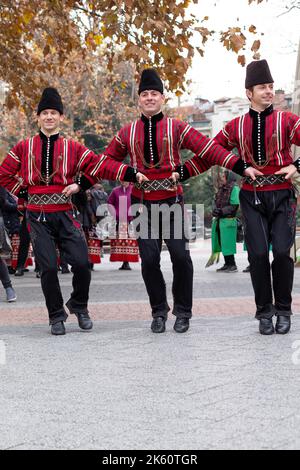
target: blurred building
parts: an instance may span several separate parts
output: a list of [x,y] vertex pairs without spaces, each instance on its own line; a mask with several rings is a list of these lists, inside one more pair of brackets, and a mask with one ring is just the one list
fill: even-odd
[[[182,114],[179,107],[176,111],[177,115],[182,115],[182,117],[188,121],[190,125],[198,130],[205,135],[210,138],[214,137],[225,125],[228,122],[237,117],[247,113],[249,109],[249,100],[246,98],[234,97],[236,98],[223,97],[218,99],[213,102],[197,97],[193,106],[185,107]],[[275,90],[274,108],[283,111],[292,111],[292,94],[286,94],[284,90]]]

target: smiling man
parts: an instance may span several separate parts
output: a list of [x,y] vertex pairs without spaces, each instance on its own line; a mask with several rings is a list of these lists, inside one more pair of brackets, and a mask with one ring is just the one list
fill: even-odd
[[[300,146],[300,118],[292,113],[277,111],[273,109],[274,91],[274,82],[267,61],[261,60],[250,63],[247,68],[245,85],[247,97],[251,103],[250,112],[226,124],[225,128],[215,137],[215,141],[229,150],[237,147],[246,167],[249,163],[263,174],[254,180],[245,177],[240,194],[240,202],[244,219],[245,239],[249,257],[251,278],[255,294],[256,308],[256,317],[259,321],[259,332],[264,335],[269,335],[274,333],[285,334],[290,331],[292,310],[291,312],[294,265],[289,253],[295,239],[296,199],[290,178],[300,169],[300,159],[293,161],[291,149],[292,144]],[[269,258],[269,249],[271,243],[274,257],[271,268]],[[272,319],[273,315],[277,316],[275,331]]]
[[[73,291],[66,305],[71,314],[75,314],[81,329],[90,330],[93,325],[89,316],[87,304],[91,277],[88,259],[88,251],[85,237],[79,222],[74,214],[70,197],[81,189],[76,182],[80,180],[80,184],[84,184],[84,178],[80,176],[84,172],[89,186],[95,184],[99,178],[117,180],[126,180],[128,173],[132,177],[132,172],[128,166],[107,158],[101,160],[101,167],[99,163],[100,158],[80,143],[67,139],[60,135],[59,130],[64,117],[62,100],[57,90],[53,88],[45,88],[38,106],[37,114],[40,130],[39,134],[20,142],[10,151],[0,167],[0,186],[4,186],[11,192],[18,195],[22,188],[28,189],[27,221],[36,259],[41,270],[41,283],[47,306],[52,335],[65,335],[64,323],[67,317],[57,274],[56,242],[58,242],[64,252],[66,261],[73,269]],[[135,178],[139,179],[140,175],[134,172]]]
[[[174,329],[178,334],[188,331],[192,310],[193,266],[185,237],[181,230],[181,236],[176,236],[184,223],[183,188],[177,181],[184,181],[205,171],[213,165],[221,165],[240,174],[246,173],[253,177],[257,171],[252,168],[245,169],[241,159],[223,148],[194,129],[187,123],[165,116],[162,110],[165,100],[163,83],[155,69],[147,69],[142,72],[138,92],[138,102],[141,113],[140,119],[122,128],[103,154],[121,162],[129,154],[134,171],[143,173],[148,179],[141,184],[136,184],[132,191],[132,204],[143,203],[144,211],[148,217],[146,221],[148,233],[138,237],[138,241],[142,265],[142,273],[150,301],[153,319],[151,328],[154,333],[164,333],[169,309],[166,293],[166,286],[160,266],[162,243],[163,239],[170,253],[174,274],[172,291],[174,300],[173,313],[176,318]],[[193,151],[194,157],[182,165],[180,153],[181,148]],[[172,207],[173,212],[178,214],[177,219],[165,209]]]

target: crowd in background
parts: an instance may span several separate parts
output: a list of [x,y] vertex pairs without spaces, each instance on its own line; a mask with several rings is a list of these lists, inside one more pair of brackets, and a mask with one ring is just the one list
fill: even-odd
[[[132,219],[129,211],[131,192],[131,184],[122,182],[120,186],[114,188],[109,196],[104,189],[103,185],[99,183],[86,191],[81,191],[73,197],[73,207],[80,222],[87,241],[90,266],[93,271],[95,264],[100,264],[104,253],[103,241],[109,237],[110,224],[101,225],[101,221],[106,218],[112,222],[113,213],[110,217],[109,207],[115,207],[116,234],[115,238],[110,237],[110,262],[122,262],[120,270],[131,270],[130,263],[139,261],[139,255],[137,243],[128,232],[128,225]],[[10,275],[20,277],[29,271],[28,267],[33,266],[37,277],[41,277],[40,268],[35,260],[30,241],[30,237],[26,221],[26,200],[12,195],[5,189],[0,186],[0,230],[1,234],[0,241],[0,279],[6,293],[6,301],[11,302],[15,301],[17,297],[12,285]],[[64,254],[60,247],[57,243],[57,269],[63,274],[70,273],[69,267],[64,258]],[[127,200],[127,220],[119,220],[119,196],[125,196]],[[4,247],[5,236],[8,246],[6,253]]]
[[[128,231],[132,218],[130,210],[131,192],[131,184],[123,182],[108,195],[101,183],[97,184],[87,191],[81,191],[73,197],[73,205],[85,235],[88,247],[90,267],[92,271],[95,264],[100,264],[104,254],[104,240],[110,238],[110,262],[122,262],[120,270],[131,270],[130,263],[135,263],[139,261],[139,252],[136,239]],[[6,301],[11,302],[16,301],[16,295],[11,282],[10,275],[20,277],[29,271],[29,267],[34,265],[36,277],[40,278],[40,270],[33,253],[26,221],[26,199],[17,198],[0,186],[0,231],[4,237],[4,228],[9,237],[10,249],[6,255],[0,245],[0,279],[6,292]],[[212,215],[212,256],[208,262],[207,267],[219,260],[219,254],[223,253],[225,264],[216,271],[229,273],[236,272],[237,268],[234,256],[236,252],[236,243],[239,239],[238,230],[239,221],[237,215],[239,204],[239,187],[233,174],[226,172],[222,177],[218,191],[215,196]],[[64,254],[60,247],[57,243],[57,269],[63,274],[70,274],[70,269],[64,258]],[[126,221],[120,217],[120,199],[123,195],[127,201]],[[110,234],[110,224],[100,224],[104,220],[115,220],[116,234],[113,238]],[[250,271],[247,267],[246,272]]]

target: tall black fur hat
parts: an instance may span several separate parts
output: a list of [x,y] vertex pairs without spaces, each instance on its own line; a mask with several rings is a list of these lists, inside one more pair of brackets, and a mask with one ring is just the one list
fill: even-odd
[[148,68],[150,69],[145,69],[142,73],[138,91],[138,95],[139,94],[144,91],[149,90],[154,90],[159,91],[162,95],[164,91],[164,88],[163,83],[155,69]]
[[266,60],[260,60],[251,62],[247,67],[246,72],[245,88],[248,89],[256,85],[270,83],[274,83],[268,64]]
[[63,105],[61,97],[57,90],[54,88],[48,87],[50,88],[45,88],[42,94],[42,96],[38,106],[37,112],[38,116],[43,110],[48,109],[52,109],[56,110],[61,114],[63,114]]

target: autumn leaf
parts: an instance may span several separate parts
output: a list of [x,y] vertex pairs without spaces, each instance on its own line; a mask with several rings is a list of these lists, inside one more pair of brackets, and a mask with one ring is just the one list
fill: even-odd
[[[247,39],[241,31],[257,35],[256,27],[252,25],[244,30],[234,25],[220,33],[203,27],[203,21],[213,20],[205,14],[205,5],[199,16],[189,14],[190,0],[154,0],[147,2],[140,0],[22,0],[16,1],[2,0],[0,4],[0,79],[9,85],[9,93],[14,95],[9,104],[19,103],[22,94],[27,103],[34,102],[36,91],[46,82],[45,69],[53,77],[60,77],[75,70],[79,60],[87,70],[93,61],[86,60],[101,51],[107,73],[112,70],[116,63],[133,61],[138,74],[147,64],[156,67],[171,91],[184,90],[186,85],[186,76],[196,49],[202,57],[208,39],[214,37],[219,39],[226,50],[239,54],[247,45]],[[195,32],[199,34],[203,47],[195,47],[193,36]],[[264,0],[248,0],[249,5],[253,3],[259,4]],[[258,43],[251,52],[258,53]]]
[[252,25],[249,27],[249,32],[255,34],[257,33],[257,29],[256,26]]
[[261,45],[261,44],[260,40],[256,40],[255,42],[254,40],[252,47],[251,46],[251,51],[255,52],[256,53],[259,49]]
[[238,63],[244,67],[246,63],[246,60],[245,55],[239,55],[238,58]]

